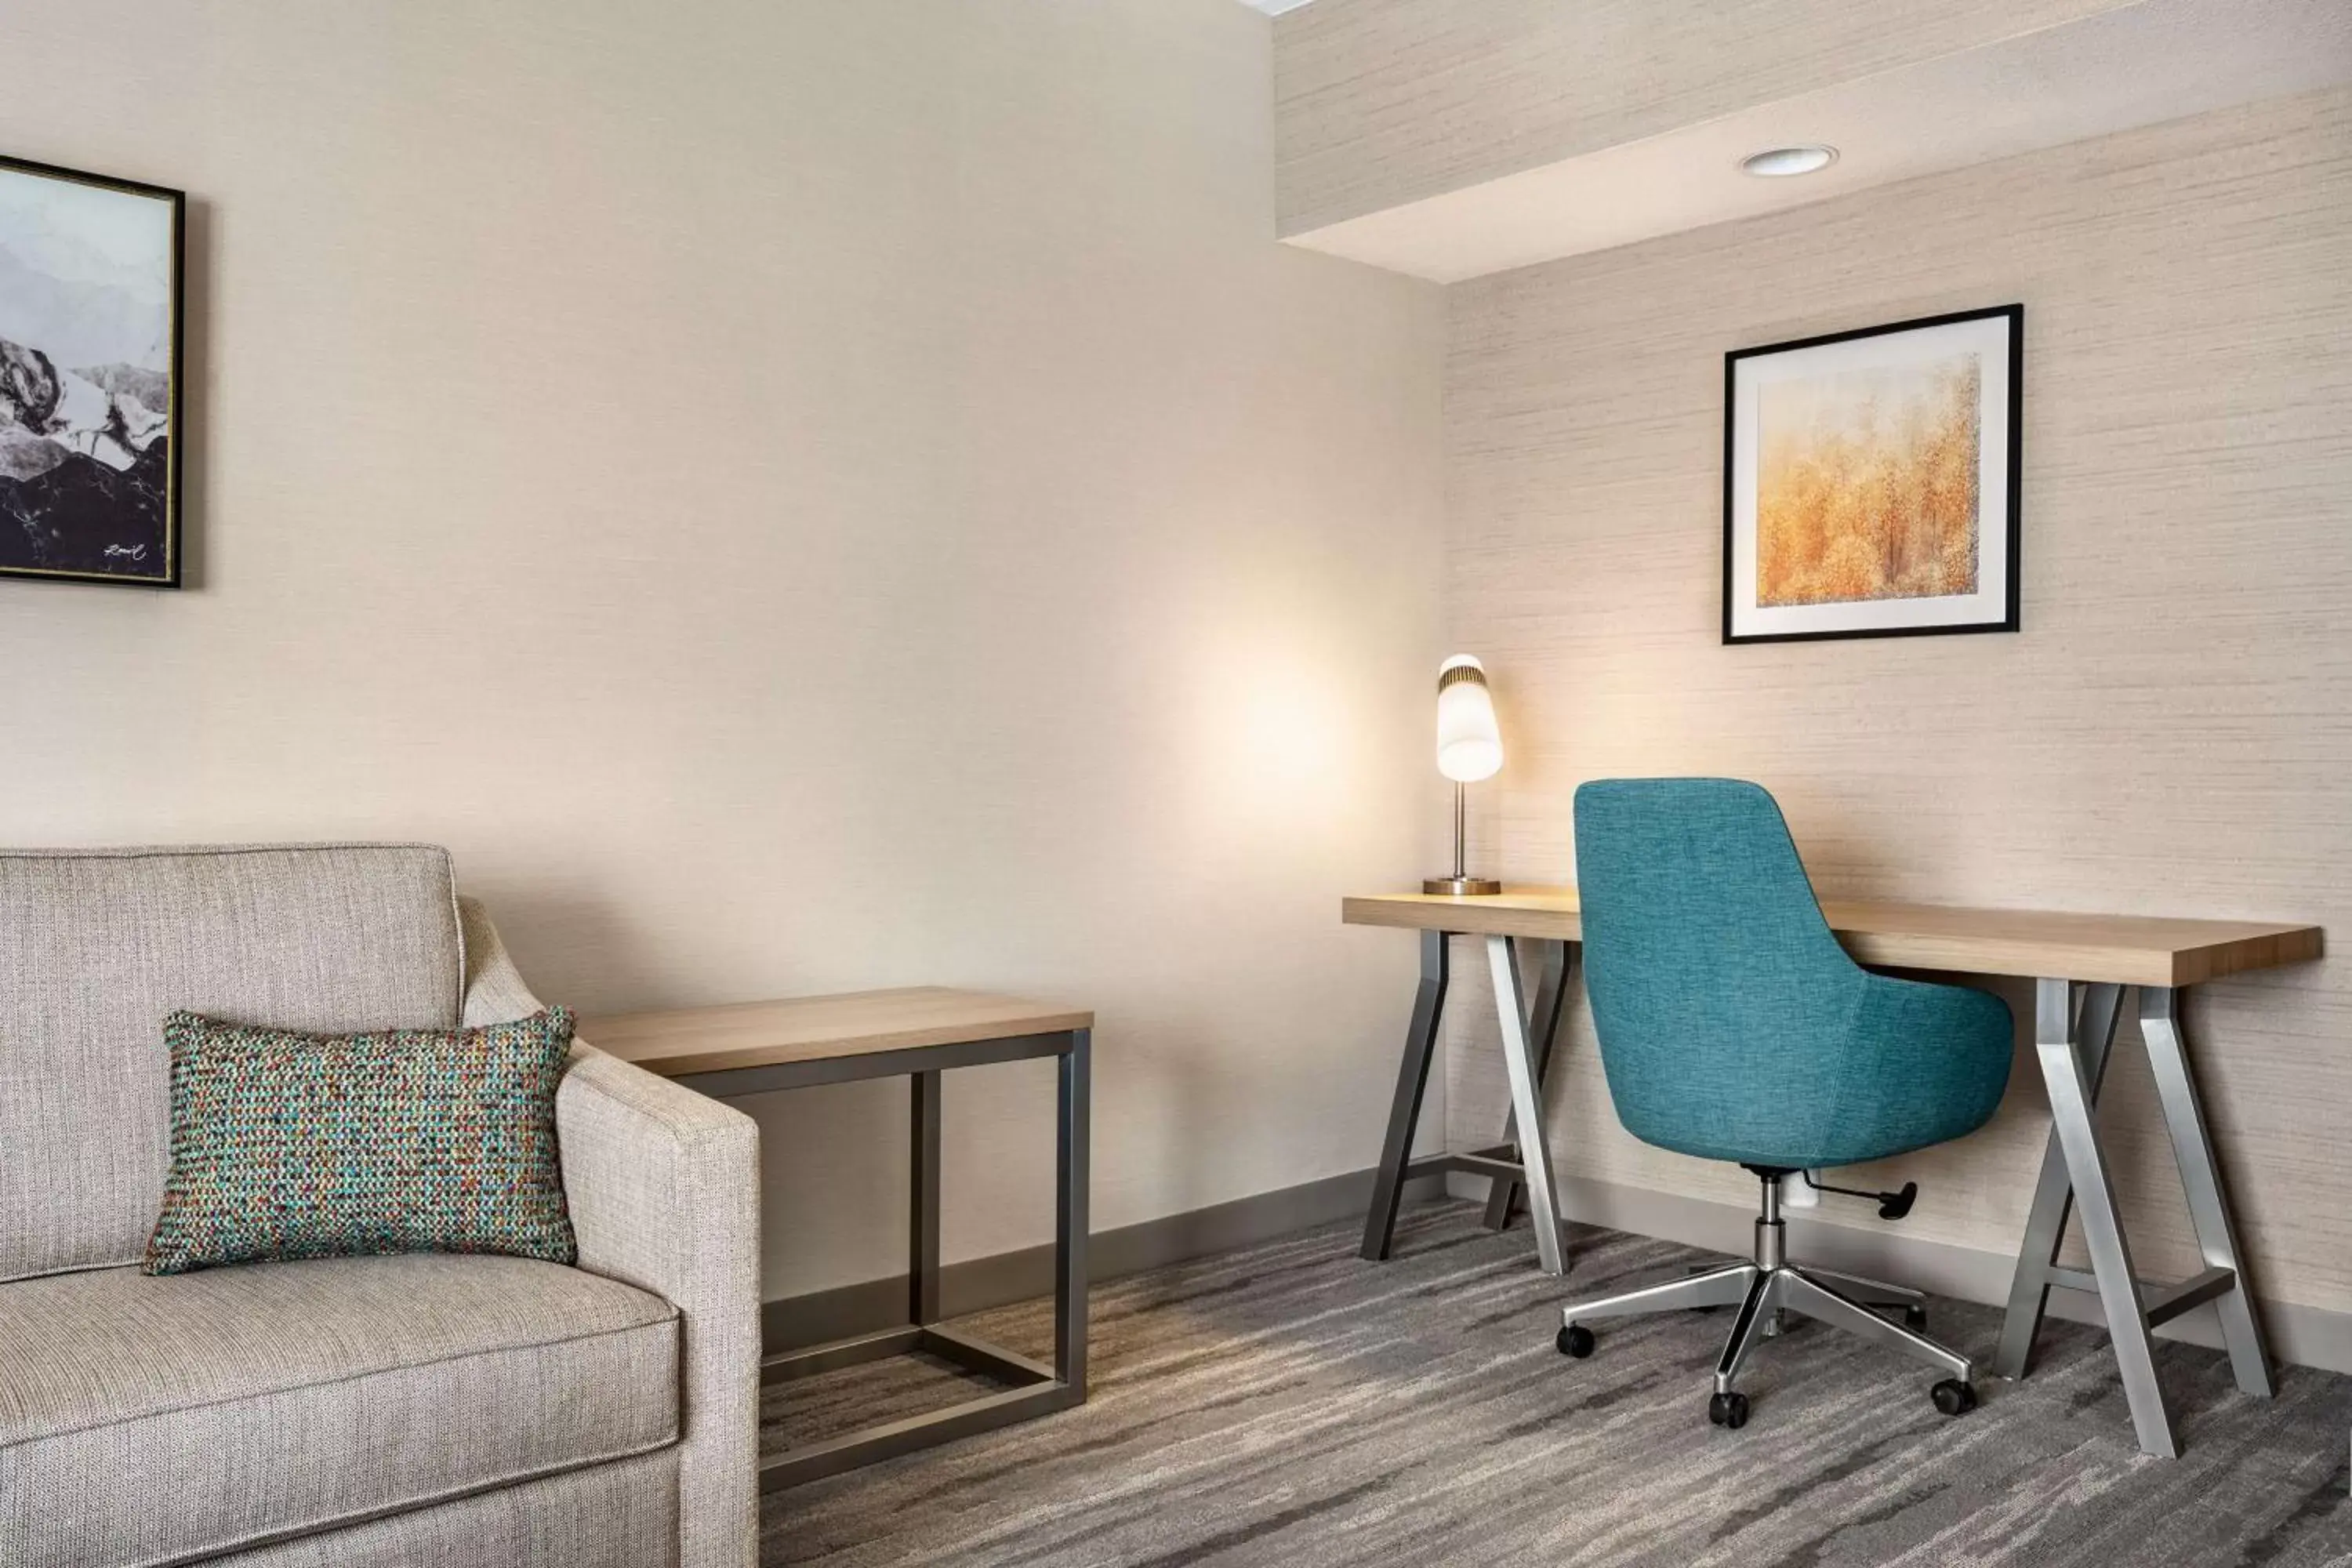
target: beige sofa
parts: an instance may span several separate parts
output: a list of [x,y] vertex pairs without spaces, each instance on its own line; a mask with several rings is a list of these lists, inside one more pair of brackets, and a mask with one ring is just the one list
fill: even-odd
[[308,1568],[429,1564],[441,1568],[750,1568],[756,1555],[757,1133],[740,1114],[582,1046],[557,1097],[562,1166],[581,1253],[578,1268],[493,1257],[413,1256],[253,1265],[150,1279],[135,1268],[168,1171],[168,1065],[159,1022],[175,1005],[243,1022],[322,1031],[496,1022],[538,1008],[478,905],[457,897],[446,852],[422,846],[347,845],[221,849],[0,853],[0,1568],[109,1568],[199,1562]]

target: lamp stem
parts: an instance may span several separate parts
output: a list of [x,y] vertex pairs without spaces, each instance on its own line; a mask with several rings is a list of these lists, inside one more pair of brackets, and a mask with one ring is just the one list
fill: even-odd
[[1461,781],[1454,781],[1453,873],[1451,877],[1423,879],[1423,894],[1458,897],[1496,895],[1502,891],[1501,883],[1491,879],[1469,877],[1466,868],[1466,785]]
[[1466,837],[1466,784],[1456,780],[1454,810],[1454,854],[1453,879],[1458,882],[1466,880],[1465,840]]

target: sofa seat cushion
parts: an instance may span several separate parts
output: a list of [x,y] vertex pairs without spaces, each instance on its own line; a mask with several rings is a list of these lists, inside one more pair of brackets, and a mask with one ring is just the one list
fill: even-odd
[[417,1255],[257,1264],[163,1278],[112,1268],[0,1285],[0,1535],[10,1568],[86,1568],[171,1563],[411,1509],[490,1487],[662,1447],[678,1437],[678,1319],[667,1301],[616,1281],[554,1264],[499,1257]]

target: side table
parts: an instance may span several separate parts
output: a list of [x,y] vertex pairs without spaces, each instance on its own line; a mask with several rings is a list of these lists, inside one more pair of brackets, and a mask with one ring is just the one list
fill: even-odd
[[[986,993],[920,987],[584,1019],[579,1035],[604,1051],[709,1095],[726,1098],[867,1079],[909,1079],[912,1145],[908,1322],[903,1326],[762,1358],[761,1382],[771,1384],[904,1353],[927,1352],[1014,1386],[940,1410],[878,1425],[770,1458],[761,1467],[761,1489],[772,1490],[1081,1404],[1086,1398],[1087,1184],[1091,1012]],[[1049,1365],[940,1325],[940,1074],[949,1069],[1050,1057],[1058,1062],[1054,1361]]]

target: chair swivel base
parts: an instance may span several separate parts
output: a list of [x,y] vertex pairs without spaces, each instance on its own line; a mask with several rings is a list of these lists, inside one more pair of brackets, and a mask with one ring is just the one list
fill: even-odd
[[[1977,1406],[1971,1360],[1925,1336],[1925,1299],[1915,1290],[1826,1270],[1807,1268],[1786,1263],[1777,1181],[1764,1183],[1763,1214],[1756,1225],[1755,1258],[1654,1286],[1567,1306],[1555,1344],[1563,1354],[1579,1359],[1593,1354],[1597,1343],[1590,1321],[1656,1312],[1737,1306],[1738,1310],[1716,1370],[1708,1413],[1712,1424],[1736,1429],[1747,1424],[1748,1399],[1733,1385],[1755,1345],[1777,1332],[1783,1312],[1790,1310],[1902,1352],[1947,1373],[1929,1391],[1937,1409],[1948,1416],[1963,1415]],[[1881,1314],[1899,1306],[1905,1321],[1899,1323]]]

